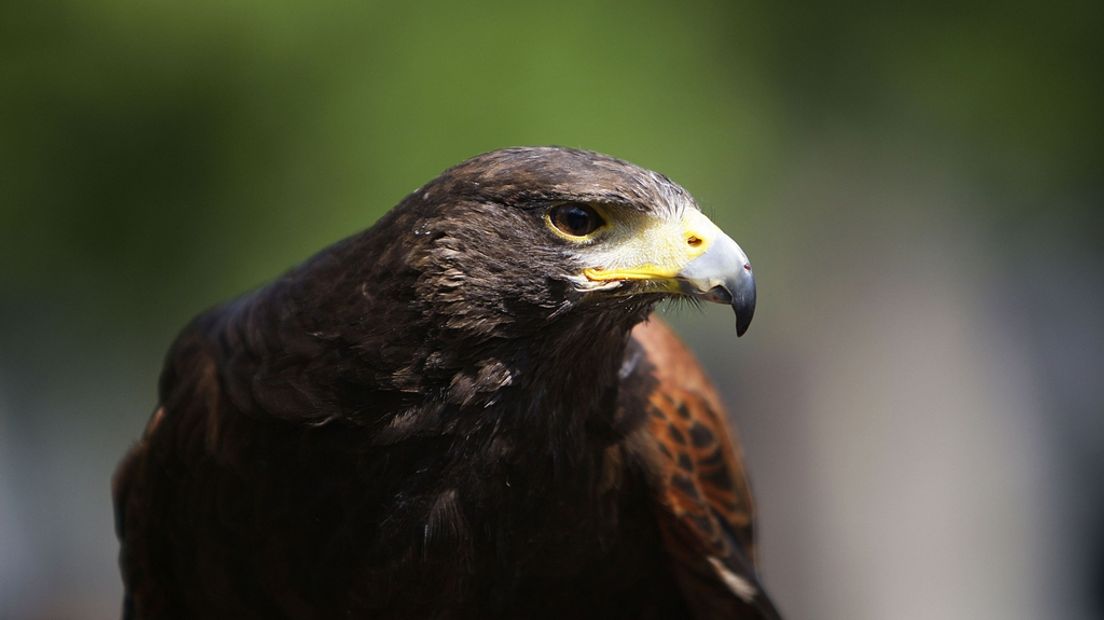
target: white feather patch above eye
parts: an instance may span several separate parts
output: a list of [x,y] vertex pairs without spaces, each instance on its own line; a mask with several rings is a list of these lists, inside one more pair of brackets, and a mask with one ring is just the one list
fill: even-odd
[[755,587],[747,580],[737,575],[726,567],[720,559],[713,557],[708,557],[708,560],[730,590],[747,603],[751,603],[757,593]]

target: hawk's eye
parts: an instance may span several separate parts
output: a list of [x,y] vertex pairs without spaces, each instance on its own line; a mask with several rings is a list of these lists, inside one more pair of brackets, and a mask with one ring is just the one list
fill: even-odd
[[549,214],[550,222],[562,233],[573,236],[582,237],[590,234],[606,223],[594,208],[588,205],[579,203],[567,203],[554,207]]

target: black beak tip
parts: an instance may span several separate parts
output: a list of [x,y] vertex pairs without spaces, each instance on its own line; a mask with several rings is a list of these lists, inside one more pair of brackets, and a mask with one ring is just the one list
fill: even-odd
[[737,336],[740,337],[746,333],[751,323],[755,311],[756,299],[754,284],[751,287],[745,288],[743,294],[733,295],[732,307],[736,317],[736,326]]
[[710,301],[731,305],[736,317],[736,328],[738,337],[743,336],[747,331],[753,318],[756,302],[756,293],[754,280],[749,273],[742,281],[728,284],[723,286],[719,285],[714,287],[705,293],[696,293],[696,297]]
[[734,310],[736,315],[736,326],[737,336],[740,337],[744,335],[749,328],[752,319],[753,311],[742,312],[740,308],[734,306]]

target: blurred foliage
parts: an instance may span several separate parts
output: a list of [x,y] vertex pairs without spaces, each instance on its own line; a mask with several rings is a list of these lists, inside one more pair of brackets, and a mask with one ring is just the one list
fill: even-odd
[[1023,192],[1062,198],[1069,186],[1097,184],[1104,100],[1097,72],[1102,49],[1100,4],[1093,1],[1056,6],[947,3],[943,5],[732,3],[485,3],[477,9],[462,3],[236,2],[167,3],[106,0],[99,2],[8,3],[0,12],[0,280],[6,292],[60,297],[92,321],[122,313],[138,328],[174,326],[205,304],[266,280],[315,249],[366,226],[409,191],[453,162],[504,145],[555,143],[603,150],[665,171],[694,191],[709,209],[732,204],[739,213],[763,209],[762,193],[785,178],[785,151],[811,131],[876,132],[889,147],[953,158],[980,176],[997,177],[1010,196],[993,207],[1014,211]]

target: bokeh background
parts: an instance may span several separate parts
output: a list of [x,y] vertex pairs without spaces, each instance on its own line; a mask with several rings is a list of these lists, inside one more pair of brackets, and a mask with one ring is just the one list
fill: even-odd
[[204,307],[263,283],[325,245],[367,226],[409,191],[465,157],[510,144],[560,144],[604,151],[666,173],[683,184],[752,256],[760,286],[760,305],[750,335],[737,342],[730,313],[719,307],[673,311],[670,318],[706,361],[723,390],[741,432],[760,506],[763,573],[781,609],[793,618],[885,619],[1096,618],[1104,615],[1104,184],[1103,5],[1098,1],[1047,3],[874,3],[690,2],[422,3],[247,1],[189,3],[63,0],[0,4],[0,618],[100,618],[117,616],[121,591],[109,495],[110,472],[154,407],[160,359],[179,327]]

